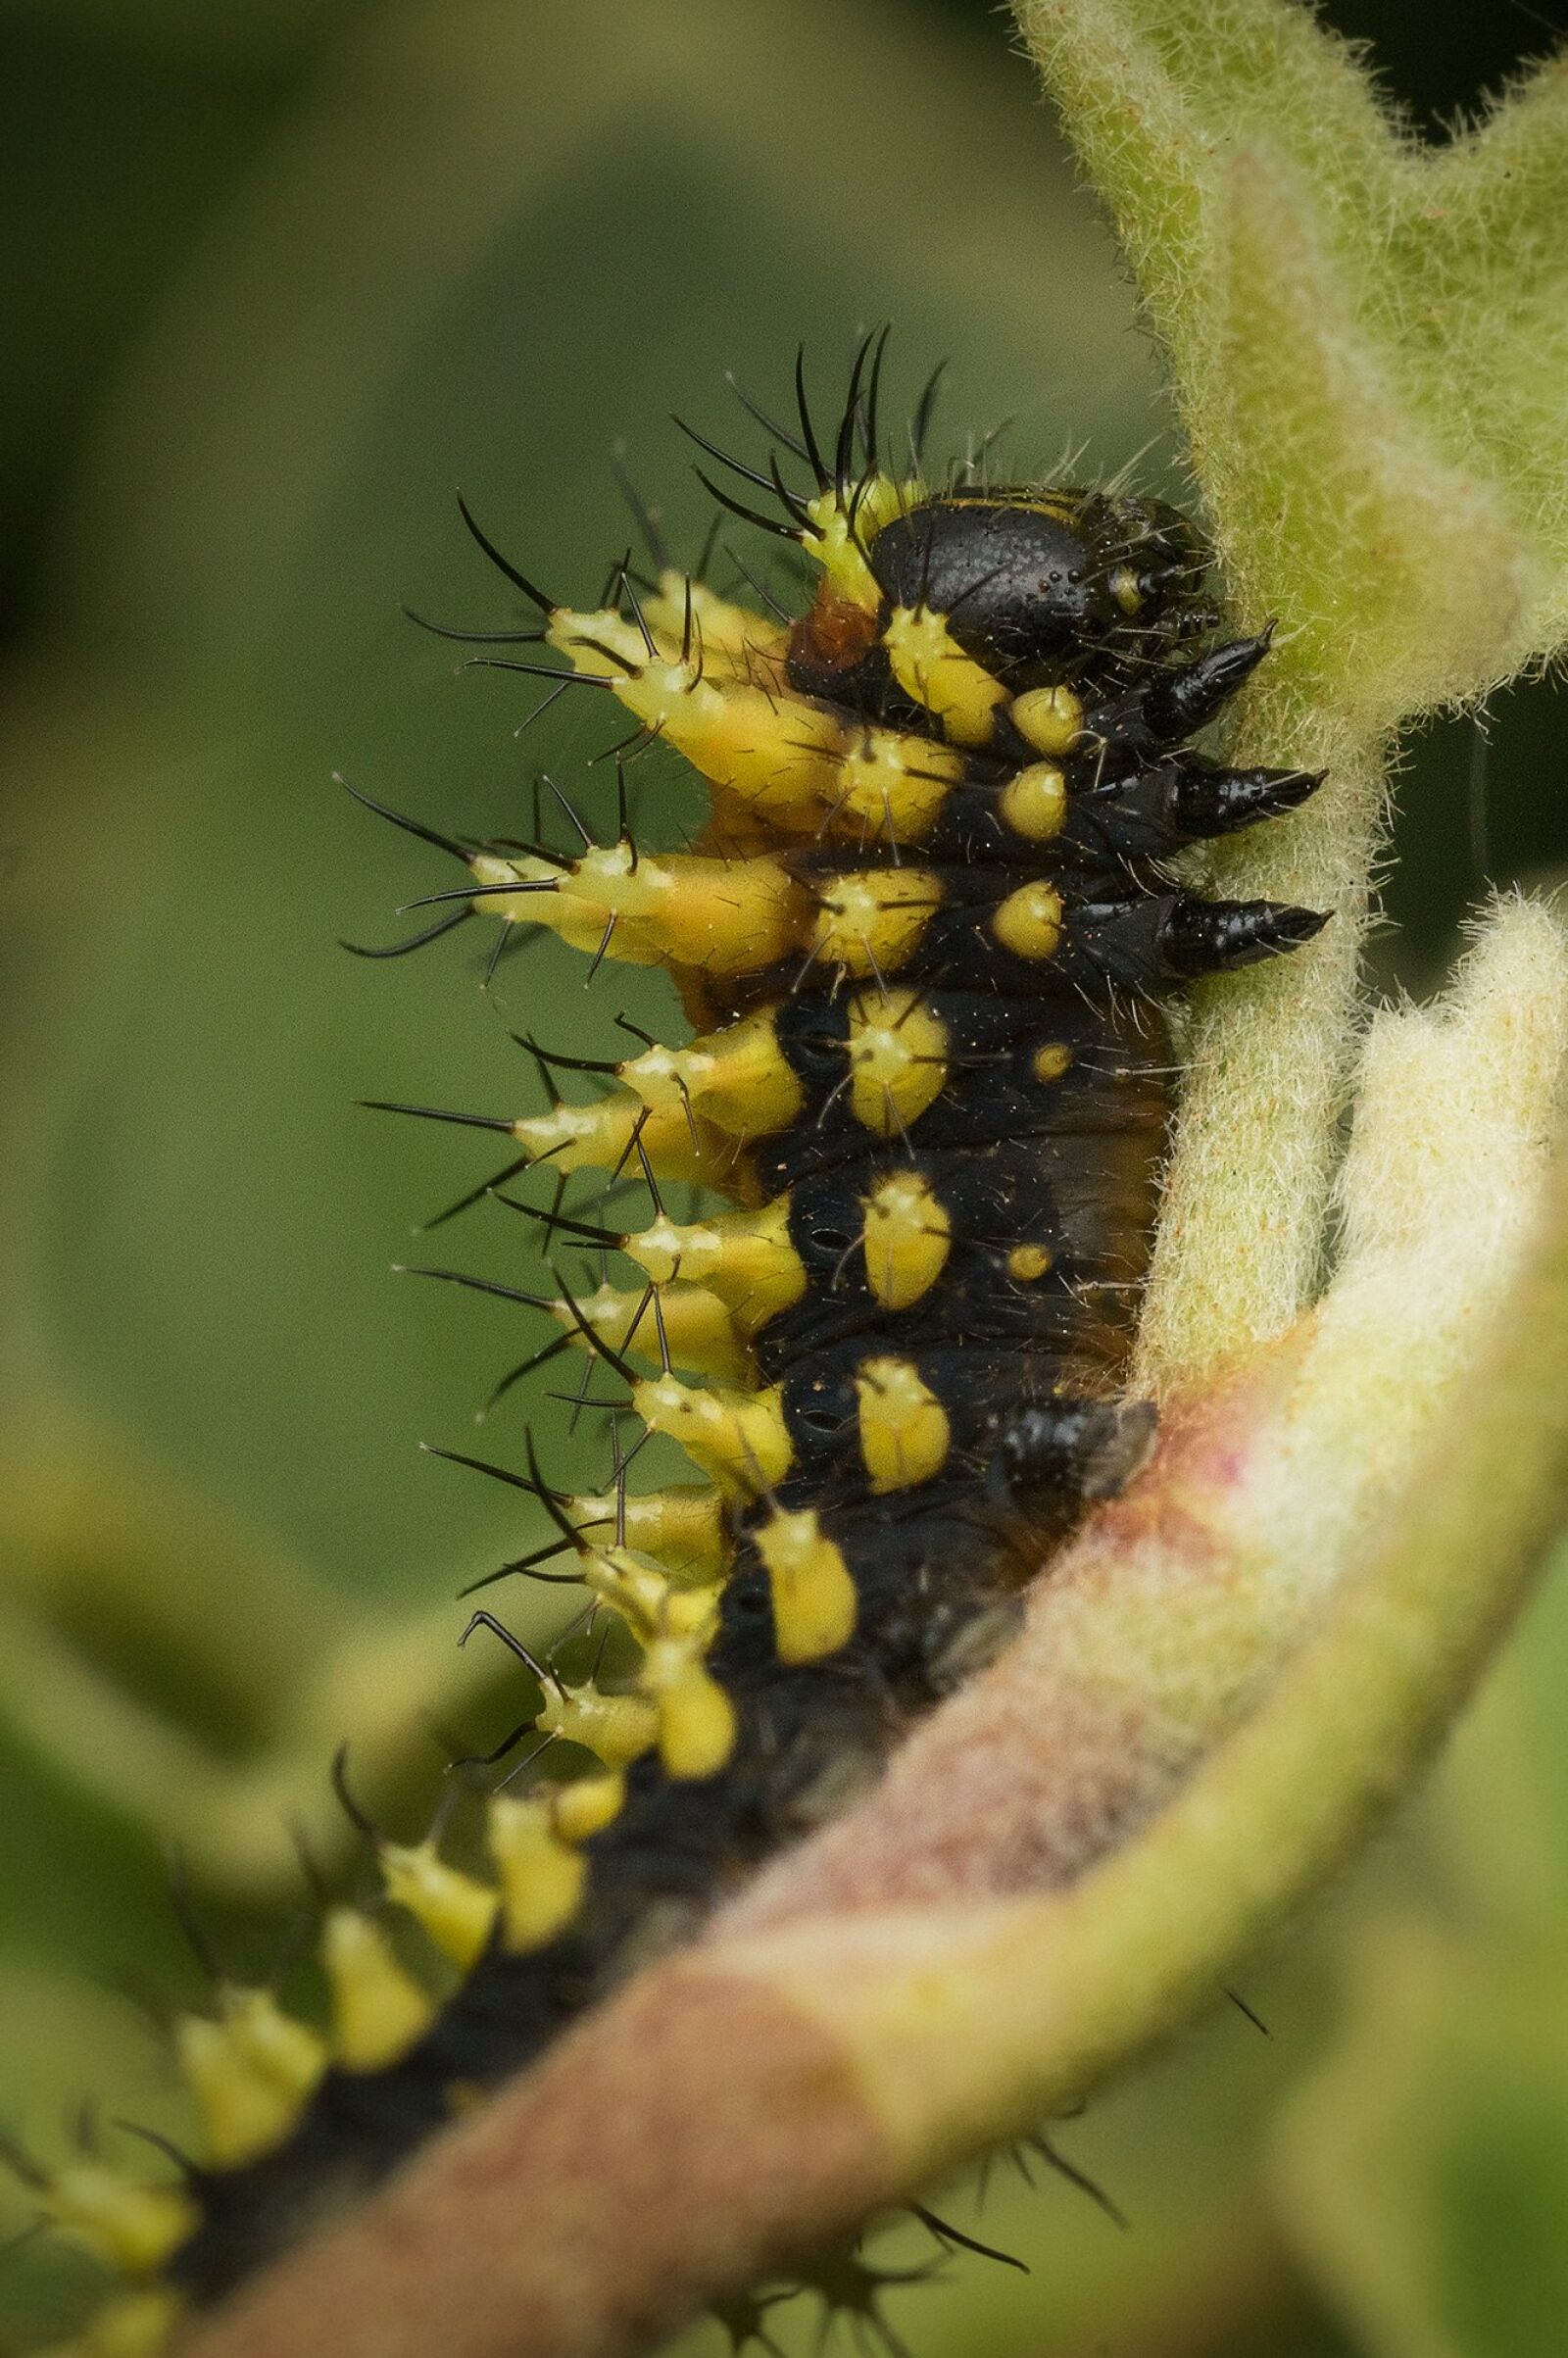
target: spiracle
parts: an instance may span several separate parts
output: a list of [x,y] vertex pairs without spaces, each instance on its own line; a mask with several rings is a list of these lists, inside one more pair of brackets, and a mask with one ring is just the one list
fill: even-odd
[[[403,951],[483,917],[506,945],[544,927],[593,961],[662,965],[677,982],[696,1036],[592,1064],[524,1039],[544,1072],[591,1071],[603,1094],[517,1118],[398,1107],[506,1134],[502,1191],[538,1169],[554,1189],[527,1208],[558,1251],[615,1257],[627,1279],[529,1298],[560,1330],[533,1363],[578,1351],[612,1415],[612,1462],[596,1495],[555,1488],[528,1442],[525,1472],[492,1467],[543,1504],[556,1537],[508,1572],[563,1564],[620,1651],[572,1676],[481,1609],[471,1623],[513,1647],[534,1692],[483,1803],[484,1862],[375,1835],[382,1900],[324,1907],[319,1955],[332,2002],[325,2028],[293,2016],[270,1990],[219,1982],[210,2012],[179,2023],[175,2050],[204,2121],[205,2153],[169,2184],[132,2183],[92,2162],[34,2176],[40,2206],[131,2280],[72,2345],[78,2358],[138,2358],[189,2305],[211,2303],[540,2049],[634,1964],[692,1931],[740,1879],[861,1791],[910,1725],[1008,1640],[1027,1579],[1089,1502],[1119,1491],[1149,1451],[1154,1411],[1122,1392],[1153,1225],[1174,1058],[1161,1006],[1192,982],[1298,947],[1324,921],[1305,909],[1206,899],[1172,880],[1173,854],[1293,809],[1319,783],[1309,772],[1221,766],[1190,745],[1266,655],[1270,633],[1217,639],[1204,541],[1174,508],[1127,492],[921,480],[922,400],[903,474],[886,466],[877,415],[885,330],[860,346],[835,432],[821,437],[797,368],[797,414],[760,468],[704,446],[765,509],[705,480],[721,507],[791,542],[816,569],[815,598],[797,619],[748,610],[672,565],[650,523],[651,574],[618,565],[597,610],[558,605],[464,517],[539,623],[489,637],[541,650],[480,659],[612,698],[710,782],[707,831],[681,853],[593,836],[571,810],[576,845],[470,844],[384,811],[466,870]],[[638,1432],[677,1442],[701,1480],[637,1490]],[[418,1974],[389,1934],[389,1908],[417,1924],[432,1970]],[[598,1174],[602,1202],[569,1194],[575,1173]]]

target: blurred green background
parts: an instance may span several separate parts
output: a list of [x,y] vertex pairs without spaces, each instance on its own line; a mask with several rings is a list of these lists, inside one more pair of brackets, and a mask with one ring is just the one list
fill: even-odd
[[[81,2096],[177,2128],[151,2012],[199,1991],[169,1918],[162,1851],[173,1841],[235,1970],[264,1972],[301,1910],[290,1819],[336,1872],[346,1844],[322,1791],[331,1746],[351,1737],[368,1794],[409,1828],[440,1761],[435,1728],[485,1741],[506,1725],[507,1683],[494,1662],[458,1660],[456,1588],[531,1539],[520,1498],[417,1454],[420,1439],[519,1459],[516,1396],[475,1440],[469,1412],[538,1334],[525,1311],[388,1276],[412,1227],[489,1168],[485,1141],[357,1111],[375,1094],[514,1112],[538,1102],[508,1024],[602,1051],[614,1006],[657,1021],[661,986],[636,976],[586,1001],[579,962],[547,948],[503,964],[487,1002],[472,928],[401,964],[351,961],[335,939],[395,940],[394,905],[448,882],[438,860],[354,809],[329,772],[445,827],[525,833],[528,779],[543,764],[607,815],[604,715],[567,698],[518,741],[534,690],[412,630],[398,605],[495,626],[513,611],[456,521],[455,483],[536,578],[586,602],[628,530],[607,459],[616,445],[688,554],[707,520],[670,410],[719,433],[735,423],[722,372],[778,401],[801,333],[829,386],[862,322],[894,319],[896,392],[951,355],[940,449],[1012,417],[1001,452],[1019,472],[1141,460],[1150,486],[1179,485],[1179,449],[1115,255],[995,13],[962,0],[8,0],[0,212],[14,320],[0,427],[3,699],[0,1581],[0,2117],[50,2147]],[[954,2220],[1028,2258],[1030,2276],[967,2259],[887,2304],[921,2358],[972,2352],[1517,2358],[1568,2348],[1568,1782],[1559,1763],[1568,1600],[1548,1589],[1419,1808],[1246,1986],[1271,2039],[1229,2006],[1134,2086],[1054,2134],[1129,2217],[1122,2232],[1049,2168],[955,2192]],[[1568,860],[1561,697],[1535,684],[1411,747],[1376,960],[1384,985],[1431,988],[1486,882],[1551,883]],[[1344,0],[1330,20],[1364,38],[1430,136],[1554,31],[1556,8]],[[432,1257],[528,1284],[523,1224],[487,1205],[434,1238]],[[59,2331],[75,2272],[29,2246],[0,2274],[0,2321]],[[675,834],[697,807],[677,772],[637,770],[640,825]],[[812,2346],[807,2305],[770,2322],[789,2346]],[[564,1474],[576,1445],[547,1410],[542,1437]],[[904,2266],[930,2246],[906,2229],[886,2248]]]

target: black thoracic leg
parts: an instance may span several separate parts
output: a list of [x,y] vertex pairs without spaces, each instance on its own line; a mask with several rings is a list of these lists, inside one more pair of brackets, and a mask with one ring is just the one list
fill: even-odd
[[1117,764],[1139,761],[1159,749],[1179,745],[1204,729],[1250,675],[1269,650],[1272,629],[1250,637],[1228,642],[1183,664],[1157,673],[1108,704],[1091,711],[1084,723],[1084,743],[1102,748],[1106,758]]
[[1282,952],[1293,950],[1312,939],[1328,921],[1328,913],[1270,902],[1212,902],[1185,895],[1176,898],[1161,927],[1160,952],[1167,976],[1177,982],[1238,969]]
[[1273,633],[1271,628],[1254,636],[1228,642],[1200,656],[1190,663],[1157,675],[1140,693],[1144,723],[1160,742],[1175,744],[1190,738],[1205,727],[1250,675],[1269,649]]
[[1327,772],[1261,768],[1232,769],[1208,762],[1196,755],[1186,755],[1179,760],[1165,789],[1164,804],[1168,822],[1182,839],[1193,841],[1228,834],[1298,808],[1320,787]]

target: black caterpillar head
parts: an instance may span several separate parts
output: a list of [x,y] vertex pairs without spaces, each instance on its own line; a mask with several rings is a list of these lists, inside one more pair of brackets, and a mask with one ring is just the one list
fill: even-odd
[[993,487],[956,490],[923,500],[885,523],[866,549],[870,568],[889,608],[925,609],[944,614],[954,640],[1016,692],[1066,677],[1109,685],[1133,656],[1147,662],[1152,641],[1185,639],[1213,626],[1216,612],[1203,593],[1209,553],[1190,520],[1158,501],[1074,490]]
[[1178,647],[1211,630],[1218,616],[1206,585],[1211,552],[1191,521],[1160,501],[1074,487],[954,487],[939,493],[878,475],[865,496],[832,512],[822,532],[805,538],[825,568],[816,599],[791,634],[790,674],[796,686],[875,712],[890,710],[889,649],[912,630],[901,678],[942,647],[974,660],[1011,698],[1049,687],[1098,702],[1166,662]]

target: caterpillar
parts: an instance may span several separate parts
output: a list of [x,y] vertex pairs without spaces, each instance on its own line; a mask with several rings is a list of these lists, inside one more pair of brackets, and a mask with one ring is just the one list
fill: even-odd
[[[459,1458],[518,1485],[549,1515],[554,1537],[502,1572],[579,1582],[588,1598],[587,1667],[536,1657],[483,1606],[468,1626],[512,1647],[531,1683],[531,1708],[487,1763],[479,1844],[466,1855],[443,1820],[411,1844],[379,1836],[335,1771],[380,1871],[370,1904],[323,1901],[324,2027],[286,2010],[272,1990],[222,1981],[173,2039],[206,2140],[174,2179],[129,2181],[91,2156],[50,2173],[20,2156],[41,2208],[129,2281],[56,2358],[139,2358],[538,2052],[633,1965],[694,1930],[745,1873],[847,1804],[914,1720],[1008,1641],[1027,1579],[1087,1505],[1123,1488],[1152,1446],[1154,1409],[1123,1395],[1170,1110],[1173,1049],[1163,1007],[1192,983],[1298,947],[1325,919],[1289,905],[1208,899],[1173,879],[1175,854],[1292,810],[1321,783],[1305,770],[1226,767],[1192,745],[1267,654],[1271,630],[1223,639],[1203,537],[1175,508],[1120,490],[922,479],[933,378],[895,467],[878,425],[886,328],[861,341],[834,431],[820,435],[799,358],[789,424],[751,408],[773,446],[760,467],[700,442],[765,509],[698,472],[723,514],[782,539],[813,577],[804,613],[752,610],[672,564],[647,512],[650,570],[622,562],[592,611],[550,598],[462,511],[478,548],[533,612],[528,626],[489,631],[483,662],[619,704],[637,724],[616,767],[662,742],[709,781],[710,816],[689,850],[649,850],[626,824],[601,843],[554,786],[576,839],[470,843],[358,798],[465,870],[399,954],[484,918],[505,948],[552,932],[593,962],[661,965],[678,985],[694,1037],[601,1060],[563,1056],[523,1034],[554,1102],[515,1119],[376,1101],[376,1106],[504,1133],[510,1161],[488,1187],[542,1225],[558,1257],[580,1250],[629,1274],[538,1296],[433,1269],[535,1304],[558,1330],[534,1362],[582,1353],[585,1403],[612,1410],[610,1469],[592,1495],[556,1488],[528,1439],[524,1472]],[[652,1436],[678,1444],[700,1478],[639,1490],[632,1466]],[[605,1084],[573,1103],[554,1087],[564,1069]],[[543,1198],[508,1193],[542,1172]]]

